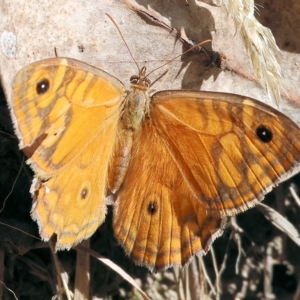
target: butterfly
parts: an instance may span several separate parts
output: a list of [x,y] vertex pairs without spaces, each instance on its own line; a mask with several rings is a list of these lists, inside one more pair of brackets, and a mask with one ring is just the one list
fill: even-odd
[[141,68],[138,75],[130,77],[131,89],[127,91],[122,83],[110,74],[82,62],[68,58],[52,58],[32,63],[20,70],[14,78],[11,112],[20,148],[31,149],[31,154],[28,160],[35,174],[31,189],[33,197],[32,217],[38,224],[40,236],[46,242],[55,233],[57,237],[56,250],[68,249],[91,236],[104,221],[107,210],[105,198],[109,194],[114,194],[116,199],[113,205],[113,227],[115,236],[126,252],[138,264],[155,270],[188,264],[193,256],[205,254],[209,249],[214,239],[222,234],[227,216],[235,215],[255,205],[277,184],[292,172],[299,169],[300,155],[300,129],[294,122],[278,111],[254,99],[233,94],[185,90],[171,90],[161,91],[149,96],[148,92],[150,84],[145,68]]

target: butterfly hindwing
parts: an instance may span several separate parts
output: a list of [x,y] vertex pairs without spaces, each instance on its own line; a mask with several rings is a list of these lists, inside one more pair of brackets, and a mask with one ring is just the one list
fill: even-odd
[[113,225],[115,235],[120,243],[137,264],[144,265],[156,270],[174,265],[184,265],[197,253],[206,253],[214,239],[221,234],[224,226],[224,220],[209,217],[203,209],[202,204],[193,193],[184,179],[164,142],[159,136],[156,129],[149,121],[145,121],[141,130],[137,133],[133,147],[131,161],[124,182],[119,191],[114,211]]

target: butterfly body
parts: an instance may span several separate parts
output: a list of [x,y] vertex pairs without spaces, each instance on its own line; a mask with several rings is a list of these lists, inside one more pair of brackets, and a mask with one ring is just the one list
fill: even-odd
[[128,93],[120,81],[103,71],[73,59],[57,58],[36,62],[24,68],[16,75],[13,85],[14,95],[11,110],[21,147],[33,147],[29,161],[36,175],[32,189],[34,197],[32,216],[38,223],[41,237],[47,241],[55,232],[57,236],[56,249],[67,249],[90,236],[104,220],[106,212],[105,197],[109,190],[116,195],[113,215],[113,227],[116,238],[135,262],[156,270],[174,265],[185,265],[196,254],[205,254],[214,239],[222,233],[226,217],[243,211],[261,201],[266,193],[281,180],[299,168],[300,156],[300,130],[298,126],[278,111],[253,99],[233,94],[193,91],[161,91],[149,97],[148,92],[149,83],[142,68],[140,75],[131,77],[131,89]]
[[139,75],[131,77],[131,90],[127,92],[124,102],[124,107],[122,111],[119,126],[118,134],[114,154],[114,158],[111,162],[111,169],[109,179],[110,184],[109,187],[114,194],[120,187],[126,174],[127,169],[131,158],[131,149],[133,145],[133,141],[136,130],[140,129],[143,120],[148,111],[150,102],[150,98],[148,94],[148,89],[151,82],[145,76],[146,69],[142,68]]

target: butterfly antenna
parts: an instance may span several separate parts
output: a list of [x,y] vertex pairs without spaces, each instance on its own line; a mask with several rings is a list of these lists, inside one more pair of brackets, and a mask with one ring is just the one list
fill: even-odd
[[140,69],[131,51],[124,38],[120,29],[119,28],[119,27],[113,18],[107,13],[105,14],[109,17],[116,27],[122,39],[130,54],[130,55],[132,58],[137,67],[137,68],[139,71],[140,73]]
[[195,45],[184,52],[173,58],[162,65],[149,72],[145,77],[145,78],[149,76],[152,73],[163,67],[176,59],[198,47],[206,43],[211,42],[211,40],[206,40],[204,41],[203,41]]

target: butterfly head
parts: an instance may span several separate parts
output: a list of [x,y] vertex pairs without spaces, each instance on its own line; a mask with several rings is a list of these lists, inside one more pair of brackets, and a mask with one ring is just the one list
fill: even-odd
[[151,84],[151,81],[147,78],[146,73],[146,67],[143,67],[139,72],[139,73],[140,74],[131,76],[130,81],[132,88],[143,90],[148,90]]

